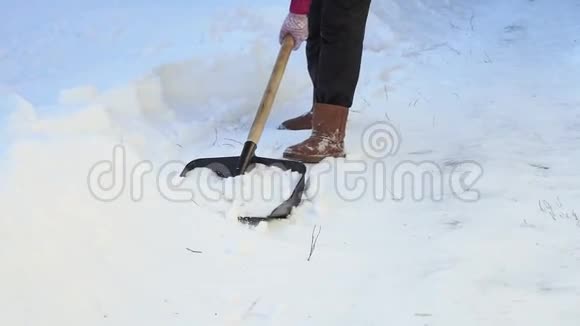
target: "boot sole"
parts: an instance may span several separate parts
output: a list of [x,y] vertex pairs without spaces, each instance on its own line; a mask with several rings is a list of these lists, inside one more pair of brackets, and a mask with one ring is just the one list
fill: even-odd
[[283,156],[285,159],[296,160],[305,163],[309,163],[314,164],[319,163],[326,158],[345,158],[347,154],[344,154],[336,156],[304,156],[296,154],[288,153],[284,153]]
[[281,130],[289,130],[294,131],[305,130],[309,130],[313,129],[311,127],[299,128],[290,128],[283,125],[281,125],[276,129]]

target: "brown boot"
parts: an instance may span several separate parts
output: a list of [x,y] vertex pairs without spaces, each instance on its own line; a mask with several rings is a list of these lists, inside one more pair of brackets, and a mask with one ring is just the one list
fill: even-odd
[[277,129],[284,130],[307,130],[312,129],[312,116],[313,108],[309,111],[297,117],[284,121]]
[[296,160],[308,163],[317,163],[328,157],[345,157],[344,148],[345,129],[349,110],[345,107],[334,105],[317,103],[314,108],[312,122],[313,130],[311,136],[301,143],[288,147],[283,154],[284,158]]

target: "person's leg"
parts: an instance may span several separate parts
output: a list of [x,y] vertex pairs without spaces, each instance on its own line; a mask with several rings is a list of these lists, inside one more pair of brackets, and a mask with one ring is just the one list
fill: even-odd
[[[320,30],[322,7],[322,0],[312,0],[310,10],[308,16],[309,24],[308,22],[309,34],[306,44],[306,55],[308,70],[312,83],[313,89],[313,106],[316,98],[316,92],[317,68],[319,59],[321,38]],[[284,121],[279,127],[279,129],[298,130],[312,129],[312,108],[311,110],[297,117]]]
[[352,106],[355,91],[359,77],[366,23],[371,0],[325,0],[322,9],[321,32],[321,42],[317,75],[317,83],[316,102],[337,105],[348,108]]
[[322,8],[322,4],[323,0],[312,0],[309,16],[309,36],[306,43],[306,55],[308,70],[313,87],[313,104],[315,101],[316,92],[317,86],[317,74],[320,54],[321,32]]
[[327,157],[344,157],[344,141],[346,124],[349,110],[352,105],[354,95],[359,78],[365,30],[371,0],[322,0],[321,23],[318,64],[316,65],[315,94],[315,102],[312,118],[312,135],[304,141],[285,150],[284,157],[311,163],[316,163]]

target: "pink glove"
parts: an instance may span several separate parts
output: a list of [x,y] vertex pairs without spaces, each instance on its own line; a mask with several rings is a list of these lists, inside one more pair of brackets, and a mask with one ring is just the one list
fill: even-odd
[[281,44],[285,36],[289,34],[292,36],[295,42],[294,50],[296,50],[300,47],[301,43],[305,41],[308,37],[308,16],[304,14],[289,13],[284,21],[282,26],[280,32],[279,40]]

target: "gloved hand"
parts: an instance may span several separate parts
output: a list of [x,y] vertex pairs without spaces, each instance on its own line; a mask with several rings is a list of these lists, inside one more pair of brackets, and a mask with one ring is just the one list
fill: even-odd
[[301,43],[305,41],[308,37],[308,16],[300,14],[289,13],[285,19],[282,25],[279,38],[280,44],[282,44],[284,38],[288,33],[293,37],[295,42],[294,46],[294,50],[296,50],[300,47]]

